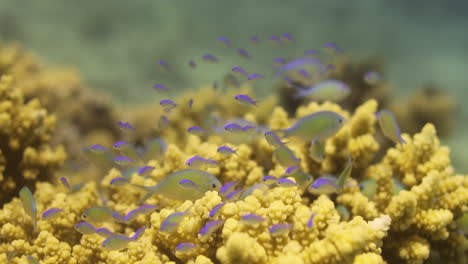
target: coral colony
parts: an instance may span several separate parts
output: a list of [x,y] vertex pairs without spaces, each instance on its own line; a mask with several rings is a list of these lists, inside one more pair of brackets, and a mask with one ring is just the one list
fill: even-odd
[[[339,79],[340,59],[347,53],[335,43],[325,43],[322,48],[301,52],[298,58],[271,57],[273,73],[251,72],[237,65],[228,66],[224,83],[170,97],[171,86],[159,83],[151,87],[159,98],[155,104],[128,114],[114,112],[105,102],[97,102],[84,90],[67,99],[71,106],[73,99],[101,107],[96,117],[91,110],[80,107],[69,112],[76,118],[67,118],[61,109],[69,105],[53,106],[45,98],[53,93],[35,88],[26,89],[23,80],[30,78],[30,86],[43,84],[43,68],[34,75],[17,69],[35,63],[16,56],[0,56],[0,130],[2,134],[0,158],[0,176],[3,207],[0,211],[0,263],[190,263],[194,264],[285,263],[401,263],[416,264],[431,259],[438,263],[468,263],[466,234],[468,202],[468,178],[453,172],[447,147],[441,146],[434,125],[428,123],[415,135],[404,134],[391,110],[379,108],[378,100],[369,99],[350,111],[340,106],[341,102],[359,91],[361,87]],[[295,45],[298,40],[288,33],[272,36],[255,36],[245,40],[244,47],[237,47],[226,37],[215,38],[219,45],[241,56],[247,63],[257,58],[248,47],[264,45]],[[288,97],[300,101],[291,117],[274,96],[257,99],[250,87],[269,78],[288,87]],[[223,54],[206,53],[186,62],[154,61],[160,71],[170,75],[180,64],[198,71],[197,65],[221,63]],[[370,69],[357,78],[362,85],[375,86],[385,81],[377,69]],[[80,127],[69,120],[85,124],[73,138],[60,130]],[[63,79],[65,87],[75,79],[69,76]],[[71,162],[65,164],[65,149]],[[85,141],[93,144],[73,147]],[[25,101],[23,93],[34,99]]]

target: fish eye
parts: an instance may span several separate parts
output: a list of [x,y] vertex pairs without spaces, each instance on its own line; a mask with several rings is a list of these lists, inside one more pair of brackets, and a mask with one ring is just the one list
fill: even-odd
[[85,218],[87,217],[86,214],[82,214],[82,218],[86,219]]
[[216,184],[214,182],[212,185],[213,190],[215,187],[216,189]]
[[340,117],[338,120],[339,123],[342,123],[343,121],[342,117],[341,119]]

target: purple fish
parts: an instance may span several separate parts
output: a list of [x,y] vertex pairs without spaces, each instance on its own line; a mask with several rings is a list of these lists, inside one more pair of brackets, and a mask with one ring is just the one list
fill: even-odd
[[313,227],[313,220],[316,214],[315,212],[313,213],[312,213],[307,223],[307,226],[309,229]]
[[281,40],[279,36],[273,35],[269,37],[269,39],[272,43],[277,44],[281,44]]
[[236,101],[242,104],[248,105],[252,105],[257,106],[257,101],[254,100],[247,95],[243,94],[238,94],[240,95],[236,95],[234,98]]
[[222,46],[227,47],[231,47],[232,45],[230,41],[226,38],[221,36],[222,37],[218,37],[217,39]]
[[90,146],[90,150],[97,154],[101,154],[108,151],[106,148],[101,145],[98,144]]
[[289,77],[285,77],[283,78],[290,86],[294,86],[294,84],[290,78]]
[[304,53],[305,56],[314,56],[319,54],[320,53],[316,50],[312,49],[307,49],[309,50],[305,50]]
[[277,182],[278,180],[279,179],[275,177],[270,175],[267,175],[263,177],[262,180],[265,184],[273,184]]
[[190,60],[188,63],[189,67],[192,67],[190,68],[195,69],[197,65],[196,64],[194,60]]
[[163,92],[167,92],[168,90],[164,85],[160,84],[156,84],[152,87],[157,91]]
[[110,237],[116,234],[113,233],[113,232],[106,228],[102,227],[100,228],[96,228],[95,231],[99,236],[106,238]]
[[264,77],[263,75],[259,74],[252,74],[247,77],[248,80],[252,80],[263,79]]
[[248,76],[248,74],[243,68],[236,66],[237,67],[232,67],[232,71],[235,73],[246,76]]
[[344,53],[344,52],[336,43],[328,42],[330,43],[325,43],[324,46],[326,50],[333,52]]
[[163,107],[165,112],[167,112],[173,109],[178,105],[172,101],[168,99],[164,99],[162,100],[161,100],[159,104]]
[[298,72],[299,73],[305,77],[306,78],[310,79],[311,77],[311,75],[306,71],[308,70],[303,69],[299,69]]
[[228,125],[224,126],[224,130],[230,132],[234,133],[237,132],[241,132],[242,130],[242,126],[239,125],[235,123],[230,123],[232,124],[226,124]]
[[228,193],[225,197],[226,201],[231,201],[237,199],[240,195],[243,190],[241,189],[237,189],[239,190],[234,190]]
[[273,63],[273,65],[278,66],[282,65],[286,63],[286,60],[283,58],[277,57],[279,58],[274,58]]
[[118,156],[114,158],[114,162],[119,165],[122,166],[127,166],[131,164],[132,162],[133,164],[133,160],[127,157],[123,156]]
[[282,235],[287,233],[291,226],[290,224],[281,223],[273,225],[269,229],[270,235],[274,237]]
[[206,223],[204,227],[200,230],[200,235],[203,236],[209,236],[215,232],[223,225],[224,221],[222,220],[214,220]]
[[295,38],[291,35],[288,33],[284,33],[282,36],[283,39],[287,42],[295,42]]
[[324,71],[326,67],[322,64],[320,60],[316,58],[311,58],[305,57],[303,58],[299,58],[291,61],[279,67],[275,76],[276,77],[278,77],[290,71],[302,66],[307,65],[313,65],[317,67],[319,71]]
[[169,71],[170,69],[170,68],[168,64],[168,63],[163,60],[159,60],[158,63],[160,65],[161,69],[163,69],[165,71]]
[[265,218],[256,214],[251,213],[242,216],[241,219],[244,223],[251,225],[255,225],[260,223],[266,220],[265,219]]
[[220,210],[225,204],[226,203],[222,203],[215,205],[210,211],[209,213],[209,217],[212,218],[217,215]]
[[214,62],[212,63],[218,62],[218,58],[215,56],[211,54],[206,54],[202,56],[202,59],[205,61],[210,62]]
[[111,185],[116,186],[121,186],[129,183],[129,179],[121,177],[117,177],[113,179],[110,182]]
[[251,57],[249,53],[247,52],[248,51],[242,48],[238,48],[240,49],[237,49],[237,53],[241,56],[245,58],[250,59]]
[[129,223],[136,219],[139,215],[142,215],[149,214],[155,211],[159,208],[158,206],[150,205],[141,205],[141,206],[135,209],[128,212],[124,218],[125,223]]
[[281,146],[285,144],[285,142],[282,142],[280,138],[277,135],[277,134],[272,131],[266,131],[264,135],[267,141],[270,146],[277,147]]
[[52,208],[47,210],[42,213],[41,218],[44,220],[48,220],[57,217],[63,210],[64,209],[56,208]]
[[199,135],[203,135],[208,131],[200,127],[196,126],[193,126],[189,128],[188,127],[187,132],[189,132],[191,134],[201,136]]
[[124,131],[135,130],[135,128],[128,123],[123,123],[125,122],[118,121],[117,124],[119,125],[120,129]]
[[220,163],[214,160],[210,159],[206,159],[202,157],[198,156],[194,156],[186,161],[185,165],[190,167],[194,167],[195,168],[204,166],[211,167],[217,167],[221,165]]
[[169,127],[170,123],[170,122],[166,116],[164,115],[163,115],[159,118],[158,123],[158,128],[160,131],[164,130]]
[[221,187],[220,192],[222,194],[227,193],[233,190],[233,188],[239,183],[237,182],[231,181],[226,183]]
[[259,43],[259,38],[256,36],[252,36],[250,39],[252,43],[257,44]]
[[138,171],[138,174],[143,177],[149,175],[150,172],[156,168],[153,166],[145,166],[141,167]]
[[187,253],[196,248],[196,245],[192,243],[188,242],[183,242],[185,243],[179,243],[176,247],[175,249],[176,253]]
[[231,155],[232,154],[236,154],[237,156],[236,150],[233,150],[233,149],[226,146],[222,146],[217,149],[217,152],[225,156]]
[[292,174],[300,170],[301,169],[300,166],[291,166],[289,167],[285,170],[285,174]]
[[117,142],[112,145],[113,149],[118,150],[122,150],[130,146],[130,144],[126,142],[120,141]]
[[308,191],[311,193],[317,195],[334,193],[338,191],[338,187],[335,182],[336,181],[326,178],[320,178],[316,180],[310,185],[309,184]]
[[298,185],[293,181],[286,178],[280,178],[282,179],[278,179],[277,184],[278,186],[283,187],[293,187]]
[[71,190],[71,186],[68,181],[67,178],[63,177],[61,177],[60,180],[65,187],[70,190]]

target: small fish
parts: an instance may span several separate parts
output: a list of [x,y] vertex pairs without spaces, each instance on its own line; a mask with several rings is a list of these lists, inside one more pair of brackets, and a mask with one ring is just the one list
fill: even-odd
[[110,182],[110,185],[115,186],[121,186],[125,185],[129,183],[129,179],[122,177],[115,177],[117,178],[113,178]]
[[108,151],[105,147],[104,147],[101,145],[98,144],[90,146],[90,150],[94,152],[94,153],[101,154]]
[[132,146],[129,143],[121,141],[119,141],[117,142],[112,145],[113,149],[118,150],[120,151],[125,149],[126,148]]
[[223,36],[217,38],[218,41],[222,46],[228,48],[226,47],[231,47],[232,45],[230,41],[225,37],[221,37]]
[[340,216],[340,219],[344,221],[349,221],[351,215],[349,211],[345,206],[341,205],[337,205],[336,208],[336,210]]
[[272,131],[268,131],[264,133],[264,135],[267,141],[270,146],[277,147],[281,146],[285,144],[285,142],[282,142],[280,138]]
[[192,67],[190,68],[195,69],[197,65],[196,64],[194,60],[190,60],[188,63],[189,67]]
[[346,166],[340,174],[340,175],[337,180],[336,183],[338,190],[339,191],[341,191],[345,184],[347,180],[350,176],[352,171],[352,162],[351,157],[348,157],[348,162]]
[[226,146],[222,146],[217,149],[217,152],[223,155],[224,156],[229,156],[233,154],[237,155],[236,151],[238,150],[235,150]]
[[281,40],[279,36],[273,35],[269,37],[269,40],[274,44],[281,44]]
[[371,72],[367,72],[364,76],[364,80],[367,84],[371,85],[375,85],[379,83],[381,79],[381,75],[378,72],[374,71],[369,71]]
[[316,214],[315,212],[313,213],[312,213],[307,222],[307,226],[310,230],[313,226],[313,220]]
[[264,191],[263,192],[263,193],[269,189],[269,188],[270,187],[263,183],[258,183],[249,187],[247,190],[243,191],[239,198],[239,200],[245,199],[246,197],[250,195],[256,190]]
[[28,264],[38,264],[40,263],[38,259],[35,257],[31,255],[28,255],[27,258]]
[[287,77],[282,78],[291,86],[295,86],[291,79]]
[[252,43],[257,44],[259,43],[259,38],[256,36],[252,36],[250,39]]
[[202,60],[207,61],[205,62],[210,62],[214,63],[218,62],[218,58],[215,56],[211,54],[206,54],[202,56]]
[[132,237],[128,237],[123,235],[116,235],[109,237],[103,241],[101,245],[104,249],[109,250],[119,250],[127,247],[130,242],[135,241],[140,237],[141,237],[146,227],[141,227],[143,228],[138,229]]
[[95,233],[102,237],[106,238],[116,235],[113,232],[106,228],[100,227],[102,228],[97,228],[95,229]]
[[180,243],[176,246],[175,251],[176,253],[180,253],[182,254],[187,253],[191,251],[196,248],[196,245],[192,243],[188,242],[183,242],[185,243]]
[[305,190],[309,184],[310,184],[313,179],[313,178],[311,175],[300,170],[298,170],[294,172],[286,175],[282,177],[291,177],[295,179],[295,181],[299,186],[301,190]]
[[138,171],[138,174],[143,177],[145,177],[149,175],[155,168],[154,166],[145,166],[141,167]]
[[168,88],[161,84],[155,84],[154,86],[153,84],[153,89],[154,89],[159,92],[168,92]]
[[278,58],[274,58],[273,61],[273,65],[278,66],[280,66],[287,63],[286,59],[279,57]]
[[244,48],[239,48],[238,50],[237,48],[237,53],[241,56],[245,58],[250,59],[251,57],[247,50],[243,49]]
[[67,178],[63,177],[61,177],[60,179],[61,183],[68,189],[71,190],[71,186],[68,181]]
[[206,223],[204,227],[200,230],[200,235],[203,236],[209,236],[215,232],[220,228],[221,228],[224,223],[224,221],[222,220],[214,220]]
[[288,147],[284,145],[279,145],[273,152],[273,156],[280,165],[284,167],[299,166],[300,164],[300,159],[296,157],[292,150],[288,148]]
[[84,235],[93,234],[95,233],[95,229],[94,226],[86,222],[78,222],[74,227],[74,229],[78,231],[80,233]]
[[278,77],[285,74],[286,73],[299,67],[306,66],[314,66],[314,69],[320,72],[324,71],[325,67],[319,59],[315,58],[303,57],[305,58],[298,58],[278,67],[276,72],[275,77]]
[[180,185],[185,188],[190,189],[197,189],[200,187],[197,185],[192,181],[188,179],[183,179],[179,181],[179,185]]
[[257,101],[254,100],[247,95],[239,94],[234,97],[235,100],[240,103],[246,105],[252,105],[257,106]]
[[190,208],[182,212],[176,212],[171,214],[167,217],[165,218],[161,224],[160,229],[161,232],[171,233],[175,231],[180,223],[183,219],[186,216],[190,214],[189,211]]
[[306,78],[309,79],[312,77],[308,72],[306,69],[299,69],[298,72],[300,74]]
[[232,181],[230,182],[228,182],[223,185],[220,189],[220,193],[222,194],[231,192],[235,187],[238,183],[239,182]]
[[330,53],[336,53],[334,52],[340,53],[344,53],[344,52],[336,43],[328,42],[330,43],[325,43],[324,46],[325,50]]
[[284,42],[288,42],[291,43],[296,41],[294,37],[288,33],[283,33],[281,37],[286,41]]
[[311,143],[309,150],[309,157],[310,157],[315,161],[319,163],[323,162],[323,161],[325,158],[325,144],[316,138]]
[[224,130],[231,133],[238,133],[243,132],[243,130],[242,126],[239,125],[235,123],[230,123],[232,124],[228,124],[224,126]]
[[270,235],[274,237],[283,235],[287,233],[291,227],[291,225],[290,224],[280,223],[278,224],[276,224],[270,227],[269,230]]
[[[31,192],[28,187],[24,186],[20,191],[19,194],[23,207],[24,210],[27,215],[29,215],[33,223],[33,231],[36,232],[37,230],[37,221],[36,217],[37,213],[36,204],[33,194]],[[23,219],[25,219],[24,216]]]
[[157,63],[160,65],[161,69],[167,72],[168,71],[170,71],[170,68],[167,62],[163,60],[159,60]]
[[319,54],[320,53],[316,50],[312,49],[309,49],[304,51],[304,56],[315,56]]
[[205,166],[212,168],[213,167],[219,167],[220,165],[220,163],[214,160],[208,159],[198,156],[194,156],[186,161],[185,165],[189,167],[196,168],[202,167]]
[[287,129],[275,131],[281,133],[286,137],[292,136],[297,137],[305,141],[320,140],[324,140],[332,136],[341,129],[344,123],[344,117],[334,112],[330,111],[319,111],[312,114],[306,116],[300,119],[291,127]]
[[220,210],[225,204],[224,202],[222,203],[220,203],[216,205],[211,209],[209,213],[209,217],[212,218],[218,214]]
[[298,93],[294,96],[297,98],[308,98],[319,102],[326,101],[339,102],[348,97],[351,92],[351,90],[348,85],[341,81],[333,79],[329,79],[317,83],[313,85],[306,89],[302,89],[298,90]]
[[158,137],[156,137],[148,142],[146,145],[146,151],[145,156],[144,154],[146,160],[154,159],[155,158],[159,160],[163,159],[166,151],[167,149],[167,144],[162,138]]
[[239,81],[234,74],[229,73],[225,75],[223,81],[225,86],[228,87],[233,87],[238,88],[240,87],[240,83]]
[[190,98],[188,103],[189,109],[191,109],[193,105],[194,101],[194,99],[192,98]]
[[118,156],[114,158],[114,162],[119,165],[122,166],[127,166],[133,163],[133,160],[127,157],[123,156]]
[[401,136],[401,134],[399,126],[392,112],[388,110],[382,110],[378,112],[377,111],[376,115],[380,128],[383,134],[394,142],[398,144],[398,143],[402,144],[406,143],[405,141]]
[[89,223],[98,223],[107,221],[112,219],[114,217],[112,217],[115,212],[106,207],[93,207],[85,210],[83,214],[81,216],[82,219]]
[[237,74],[243,75],[244,76],[248,76],[248,74],[243,68],[236,66],[237,67],[232,67],[232,71]]
[[278,180],[278,178],[270,175],[267,175],[262,178],[263,183],[268,184],[273,184],[277,182]]
[[235,200],[239,198],[243,190],[241,189],[237,189],[239,190],[234,190],[230,192],[225,196],[225,200],[229,202],[230,201],[231,201]]
[[[217,178],[208,172],[196,169],[186,169],[178,171],[169,174],[161,181],[157,185],[151,186],[146,186],[132,185],[143,189],[147,192],[141,203],[154,194],[158,194],[174,200],[195,200],[203,197],[204,193],[210,190],[219,190],[221,184]],[[187,189],[180,185],[179,181],[183,179],[189,179],[199,186],[198,190]]]
[[251,81],[254,80],[263,79],[264,77],[263,75],[259,74],[252,74],[248,76],[247,79],[247,80]]
[[159,118],[158,123],[158,127],[159,131],[162,131],[168,128],[170,124],[170,122],[168,118],[164,115],[163,115]]
[[285,174],[288,175],[293,174],[301,170],[301,167],[299,166],[292,166],[288,167],[285,171]]
[[276,183],[277,185],[281,187],[285,187],[287,188],[297,186],[297,184],[293,181],[289,179],[285,178],[280,178]]
[[187,132],[193,135],[202,136],[202,135],[206,135],[207,132],[208,131],[200,127],[196,126],[193,126],[189,128],[188,127]]
[[337,192],[338,187],[334,181],[330,179],[322,177],[316,180],[308,187],[308,191],[313,194],[316,195],[327,194],[325,195],[331,194]]
[[214,82],[213,83],[213,88],[215,91],[218,90],[219,86],[217,81],[216,81]]
[[132,131],[136,130],[133,126],[128,123],[124,123],[124,122],[119,121],[116,123],[120,126],[118,127],[123,131]]
[[165,112],[168,112],[173,109],[178,105],[172,101],[168,99],[164,99],[159,102],[160,106],[162,106]]
[[259,224],[264,221],[265,221],[265,218],[256,214],[251,213],[242,216],[241,219],[244,223],[251,225],[255,225]]
[[56,208],[50,208],[42,213],[41,218],[44,220],[49,220],[58,216],[63,210],[64,209]]
[[127,213],[124,218],[124,222],[129,223],[135,220],[139,215],[143,215],[150,214],[155,211],[159,208],[158,206],[150,205],[141,205],[141,206]]

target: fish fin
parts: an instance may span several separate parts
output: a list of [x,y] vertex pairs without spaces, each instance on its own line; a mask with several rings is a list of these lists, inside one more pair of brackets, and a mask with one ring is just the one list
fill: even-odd
[[144,226],[135,231],[134,235],[131,238],[131,239],[136,240],[138,240],[143,234],[146,229],[146,226]]

